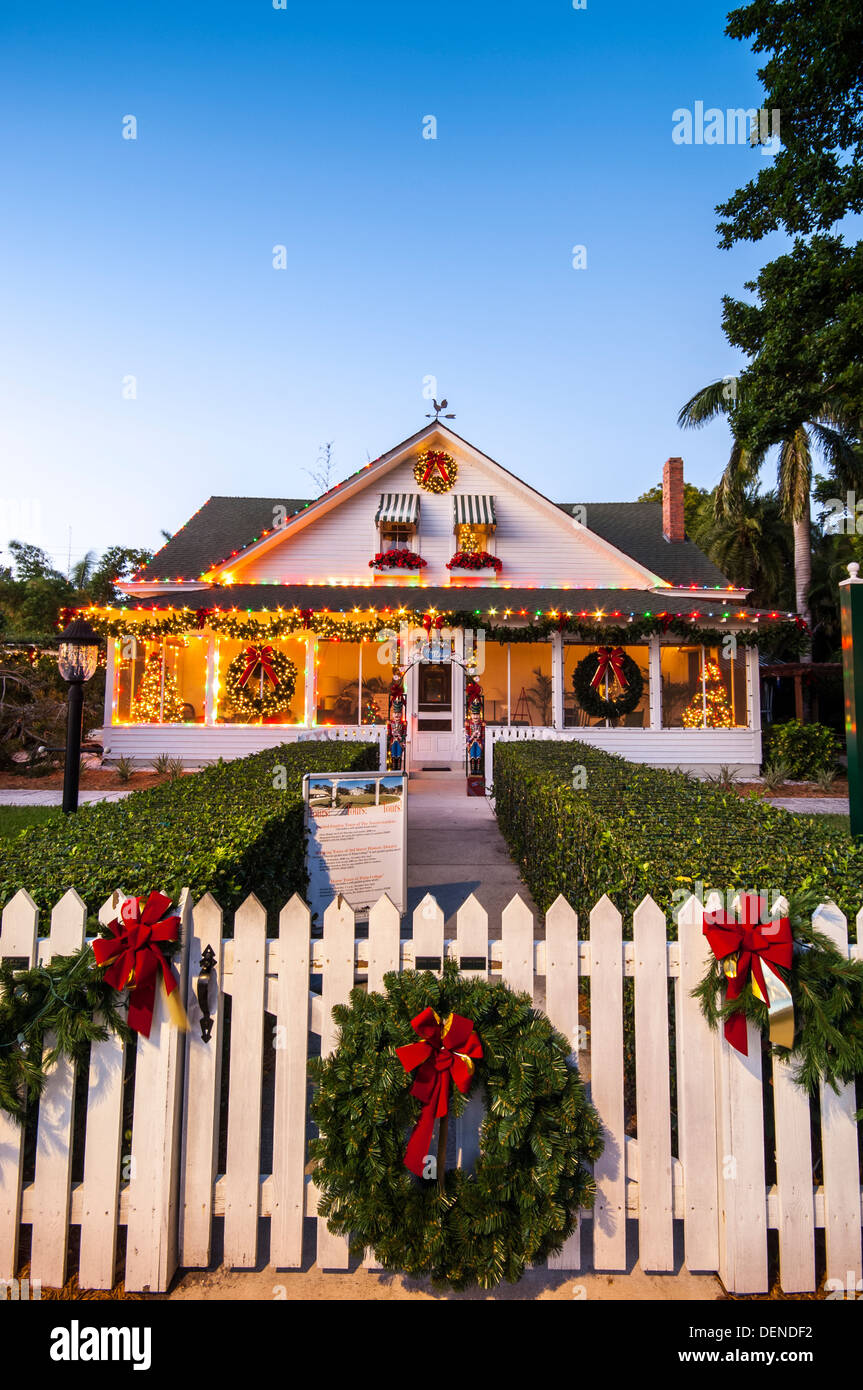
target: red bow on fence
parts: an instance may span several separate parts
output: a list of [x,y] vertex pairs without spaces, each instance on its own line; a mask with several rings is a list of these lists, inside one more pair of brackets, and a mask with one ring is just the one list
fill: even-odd
[[258,648],[249,645],[245,653],[247,664],[246,668],[239,680],[239,686],[243,688],[260,665],[263,669],[263,673],[269,677],[275,690],[279,682],[272,665],[275,653],[271,645]]
[[[744,894],[741,899],[741,920],[720,910],[704,913],[703,931],[717,959],[722,962],[727,979],[726,1003],[739,998],[751,973],[753,993],[769,1007],[769,1036],[772,1043],[789,1048],[793,1045],[794,1031],[793,1003],[790,991],[775,967],[790,970],[792,964],[793,940],[789,919],[781,918],[760,922],[760,900],[757,894]],[[744,1055],[748,1055],[746,1019],[741,1009],[733,1013],[725,1021],[724,1032],[727,1042]]]
[[[462,1094],[467,1091],[474,1069],[474,1060],[483,1057],[482,1047],[471,1020],[451,1013],[443,1024],[435,1011],[429,1006],[412,1020],[412,1026],[422,1040],[395,1049],[406,1072],[419,1068],[410,1093],[422,1102],[422,1111],[408,1142],[404,1160],[405,1165],[418,1176],[423,1176],[435,1119],[447,1115],[451,1080]],[[438,1159],[442,1172],[445,1156],[441,1154]]]
[[622,690],[627,689],[627,682],[623,674],[622,664],[624,655],[623,648],[619,646],[614,647],[600,646],[597,650],[598,662],[596,672],[590,683],[592,688],[598,689],[609,668],[613,676]]
[[173,915],[159,920],[172,903],[163,893],[151,892],[147,898],[130,898],[123,902],[120,911],[123,926],[117,919],[108,925],[114,939],[97,938],[92,944],[97,965],[113,962],[105,972],[105,981],[119,991],[131,986],[128,1014],[129,1027],[146,1038],[150,1035],[158,976],[161,969],[172,1020],[183,1028],[188,1026],[179,996],[173,1001],[172,996],[179,986],[169,963],[158,943],[176,941],[179,934],[179,916]]

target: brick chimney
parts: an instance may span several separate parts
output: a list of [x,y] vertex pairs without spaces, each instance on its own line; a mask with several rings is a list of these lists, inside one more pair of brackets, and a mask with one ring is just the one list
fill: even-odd
[[662,491],[663,501],[663,535],[668,542],[681,542],[685,539],[683,459],[679,457],[671,457],[664,463]]

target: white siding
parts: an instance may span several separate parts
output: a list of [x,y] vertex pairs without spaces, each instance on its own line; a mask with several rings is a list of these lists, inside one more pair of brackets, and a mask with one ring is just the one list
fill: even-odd
[[[450,448],[460,465],[454,492],[493,494],[498,526],[492,548],[505,565],[497,585],[552,587],[605,587],[648,588],[644,573],[622,557],[618,559],[597,536],[576,527],[569,516],[550,512],[540,499],[533,499],[503,472]],[[254,580],[300,583],[374,584],[369,562],[378,548],[378,533],[374,520],[380,491],[418,491],[413,472],[416,450],[407,459],[373,481],[364,490],[242,564],[235,565],[231,572],[236,583]],[[432,587],[450,582],[446,563],[455,551],[452,492],[439,496],[422,492],[418,549],[429,565],[421,571],[421,583]]]

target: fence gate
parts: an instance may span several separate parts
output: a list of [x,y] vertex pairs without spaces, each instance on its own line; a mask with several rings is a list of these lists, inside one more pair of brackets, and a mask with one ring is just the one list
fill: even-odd
[[[23,1131],[0,1114],[0,1280],[17,1275],[22,1226],[30,1228],[30,1278],[46,1287],[63,1286],[71,1227],[80,1227],[79,1282],[82,1288],[109,1289],[117,1278],[119,1243],[126,1232],[121,1273],[129,1290],[164,1291],[178,1266],[206,1267],[212,1258],[214,1218],[223,1218],[224,1264],[245,1269],[258,1263],[262,1218],[269,1222],[269,1263],[286,1270],[303,1264],[304,1218],[316,1216],[316,1190],[306,1167],[308,1053],[315,1034],[325,1056],[337,1045],[331,1011],[359,981],[379,990],[386,971],[411,968],[418,957],[470,959],[474,974],[495,976],[532,995],[576,1050],[588,1046],[591,1095],[605,1126],[605,1151],[596,1165],[597,1201],[559,1256],[548,1262],[557,1270],[625,1271],[627,1218],[637,1224],[638,1260],[645,1271],[673,1271],[675,1222],[680,1223],[686,1269],[718,1273],[729,1292],[760,1293],[768,1288],[768,1230],[778,1232],[780,1283],[786,1293],[816,1288],[815,1231],[823,1228],[827,1276],[840,1289],[861,1278],[861,1186],[854,1086],[823,1090],[813,1108],[784,1063],[773,1061],[763,1076],[760,1034],[750,1026],[749,1057],[744,1058],[708,1027],[690,993],[707,964],[701,905],[691,898],[678,915],[678,941],[668,941],[665,914],[647,897],[634,913],[631,939],[624,939],[622,918],[607,896],[594,906],[581,937],[575,912],[561,897],[550,908],[539,940],[531,912],[517,895],[502,912],[501,939],[489,941],[487,914],[473,896],[457,912],[455,938],[445,941],[444,912],[430,895],[413,911],[411,936],[402,940],[397,909],[384,897],[372,908],[367,939],[356,937],[353,913],[342,899],[325,913],[322,937],[312,936],[309,909],[296,895],[281,911],[277,935],[267,936],[266,912],[253,895],[237,910],[229,937],[219,905],[208,894],[194,909],[186,892],[181,901],[184,947],[178,962],[192,1027],[184,1036],[169,1025],[160,991],[150,1039],[134,1044],[134,1080],[123,1046],[115,1038],[94,1046],[76,1110],[74,1068],[55,1066],[40,1104],[32,1153]],[[3,912],[0,955],[30,962],[77,949],[84,937],[86,909],[71,889],[53,910],[49,937],[37,937],[38,910],[21,891]],[[624,1081],[624,981],[634,981],[635,1119],[627,1126]],[[483,1102],[476,1096],[455,1125],[459,1162],[468,1167],[477,1149]],[[326,1271],[348,1268],[348,1243],[317,1220],[316,1261]],[[212,1036],[203,1041],[196,992],[201,956],[209,945],[216,959],[209,990]],[[846,919],[830,903],[819,908],[814,923],[848,953]],[[590,977],[594,1009],[589,1031],[580,1030],[579,976]],[[676,1072],[676,1143],[671,1102],[671,1065]],[[99,914],[103,921],[117,914],[112,899]]]

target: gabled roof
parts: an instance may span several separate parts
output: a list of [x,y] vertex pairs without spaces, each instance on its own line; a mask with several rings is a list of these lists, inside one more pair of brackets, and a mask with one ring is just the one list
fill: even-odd
[[701,549],[689,539],[671,543],[665,540],[662,530],[662,504],[650,502],[592,503],[559,503],[560,509],[571,515],[577,507],[577,515],[585,517],[585,526],[674,586],[728,587],[729,581]]

